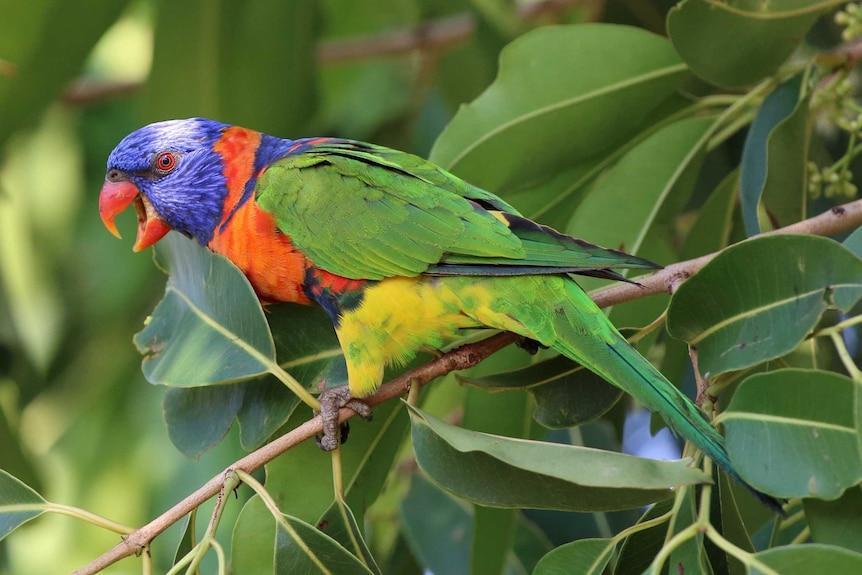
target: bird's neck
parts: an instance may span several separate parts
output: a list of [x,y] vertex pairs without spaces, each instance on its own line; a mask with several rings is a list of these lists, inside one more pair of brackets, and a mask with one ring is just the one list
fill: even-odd
[[253,202],[254,188],[261,173],[270,163],[287,153],[293,142],[276,138],[254,131],[237,127],[227,128],[212,149],[222,157],[227,190],[220,220],[215,226],[207,247],[228,258],[243,271],[259,295],[265,300],[309,303],[302,289],[306,260],[294,247],[289,238],[278,230],[274,218]]

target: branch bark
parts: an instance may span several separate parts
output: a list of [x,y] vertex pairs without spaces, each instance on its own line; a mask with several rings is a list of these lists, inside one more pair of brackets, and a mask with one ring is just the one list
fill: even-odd
[[[75,575],[93,575],[121,559],[138,553],[163,531],[222,490],[224,482],[230,471],[238,469],[251,473],[291,448],[321,432],[322,424],[319,417],[314,417],[277,439],[240,459],[212,478],[205,484],[146,525],[127,536],[116,546],[77,571]],[[500,333],[479,342],[468,344],[447,353],[425,365],[405,373],[383,385],[367,402],[373,406],[403,395],[414,385],[421,386],[452,371],[470,368],[516,340],[517,336],[510,333]],[[653,274],[636,278],[641,285],[619,284],[598,290],[590,294],[594,301],[602,308],[672,290],[701,268],[718,253],[714,253],[671,265]],[[862,225],[862,199],[833,208],[817,216],[765,234],[788,234],[835,235]],[[341,422],[353,417],[354,413],[348,409],[341,409],[339,416]]]

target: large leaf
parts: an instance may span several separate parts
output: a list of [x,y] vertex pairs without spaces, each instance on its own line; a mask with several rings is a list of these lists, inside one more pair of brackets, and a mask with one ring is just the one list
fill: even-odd
[[184,454],[189,457],[197,457],[220,442],[230,428],[242,404],[244,389],[239,385],[225,385],[188,388],[168,388],[163,403],[163,413],[171,442]]
[[134,340],[139,350],[145,357],[142,365],[145,376],[150,383],[181,387],[193,387],[239,380],[263,374],[275,359],[275,346],[263,312],[251,286],[243,274],[226,259],[175,233],[170,233],[155,249],[157,264],[169,274],[165,295]]
[[41,515],[44,511],[45,500],[36,492],[0,468],[0,541],[19,526]]
[[741,369],[784,355],[793,350],[812,329],[830,302],[846,312],[862,295],[862,262],[844,247],[830,239],[810,236],[776,235],[752,239],[728,248],[682,285],[674,295],[669,306],[667,327],[671,335],[697,347],[700,371],[705,375],[714,376],[727,371]]
[[[782,575],[809,575],[815,573],[823,573],[846,574],[862,572],[862,554],[849,551],[840,547],[818,544],[784,546],[760,552],[754,555],[756,559]],[[750,575],[767,575],[764,571],[754,566],[750,566],[749,571]]]
[[[266,441],[284,424],[299,402],[298,398],[272,375],[261,379],[232,384],[184,388],[169,388],[162,403],[170,439],[179,450],[191,457],[195,457],[216,444],[225,436],[235,418],[239,425],[241,446],[250,451]],[[273,331],[279,364],[306,388],[312,388],[344,361],[330,320],[320,308],[292,305],[277,305],[269,308],[267,318]],[[329,383],[336,385],[347,382],[340,379]]]
[[279,522],[275,542],[274,573],[278,575],[289,575],[297,573],[318,573],[322,575],[334,574],[353,575],[373,575],[371,571],[356,557],[336,541],[307,523],[286,514],[283,518],[289,529]]
[[[372,423],[353,420],[348,442],[342,450],[342,463],[345,497],[358,525],[363,525],[365,510],[377,497],[382,489],[398,449],[406,435],[407,417],[401,402],[392,402],[377,407]],[[322,524],[327,515],[332,516],[334,501],[330,458],[325,456],[314,443],[309,441],[297,446],[267,465],[267,487],[282,511],[313,525],[319,525],[327,533],[327,526]],[[269,512],[258,498],[254,497],[245,506],[234,528],[232,548],[232,563],[235,571],[241,573],[271,570],[274,527],[269,519]],[[310,411],[301,407],[295,410],[286,424],[286,428],[293,428],[310,418]],[[344,529],[332,522],[335,533],[343,533]]]
[[862,465],[856,447],[856,432],[853,414],[854,382],[848,378],[833,372],[798,369],[783,369],[748,377],[739,387],[721,418],[725,426],[728,452],[735,468],[744,479],[756,488],[778,497],[813,497],[834,500],[847,488],[862,480]]
[[[674,566],[678,573],[697,573],[705,575],[712,573],[712,568],[706,556],[704,545],[704,536],[700,533],[681,544],[672,551],[668,561],[669,565]],[[696,520],[697,515],[695,490],[689,489],[685,494],[681,504],[674,519],[672,532],[674,535],[690,525]]]
[[158,3],[153,65],[145,97],[145,117],[152,121],[173,117],[206,116],[287,137],[300,137],[316,107],[315,88],[316,1],[298,0],[291,2],[258,2],[247,6],[225,0],[195,0],[179,3],[163,0]]
[[570,165],[613,147],[629,138],[652,109],[675,91],[685,71],[667,40],[639,29],[612,25],[592,25],[542,27],[517,39],[502,51],[498,78],[486,91],[470,104],[462,108],[440,136],[431,152],[431,160],[479,186],[492,190],[550,173],[562,165]]
[[778,87],[764,100],[748,132],[743,150],[740,177],[740,187],[742,211],[746,232],[750,236],[760,233],[759,208],[763,204],[777,228],[805,218],[807,183],[805,175],[808,154],[809,116],[809,99],[801,97],[803,89],[803,75],[799,74]]
[[[661,129],[628,152],[619,162],[599,179],[578,207],[567,227],[568,232],[598,244],[622,249],[637,254],[662,210],[671,210],[684,204],[693,188],[704,140],[713,123],[712,118],[692,118],[673,123]],[[609,219],[613,220],[613,225],[608,225]]]
[[[473,512],[473,507],[439,489],[420,473],[411,476],[409,492],[401,501],[399,517],[404,536],[419,563],[430,572],[452,575],[475,573],[471,568],[471,545],[476,517]],[[505,575],[522,575],[531,571],[539,558],[549,551],[551,546],[547,539],[519,513],[517,512],[514,531],[514,549],[505,550]]]
[[[614,570],[614,575],[640,575],[648,569],[655,556],[663,546],[668,528],[668,524],[660,524],[637,532],[625,538],[621,546]],[[636,523],[641,523],[661,516],[670,511],[673,505],[673,500],[665,500],[650,507]]]
[[14,66],[15,73],[8,78],[0,72],[0,134],[0,147],[14,131],[34,121],[40,112],[50,104],[80,69],[91,49],[109,26],[114,22],[128,4],[128,0],[72,0],[61,2],[46,0],[34,0],[29,2],[3,3],[3,30],[0,34],[0,55]]
[[582,511],[627,509],[668,497],[672,486],[709,481],[704,474],[680,461],[658,461],[582,447],[514,439],[467,430],[446,424],[411,406],[412,436],[417,462],[437,483],[454,494],[479,504],[496,507],[519,507]]
[[858,485],[847,490],[839,499],[832,501],[825,501],[818,499],[804,499],[803,502],[806,518],[810,527],[812,540],[816,543],[822,543],[836,545],[858,552],[862,553],[862,504],[862,486]]
[[614,540],[609,539],[582,539],[558,547],[543,557],[534,570],[532,575],[602,575],[613,553],[615,546]]
[[[463,426],[468,429],[518,438],[530,436],[530,405],[529,398],[525,393],[491,394],[475,388],[468,389],[464,410]],[[473,573],[502,574],[514,541],[514,535],[519,511],[512,509],[499,509],[477,505],[474,509],[474,525],[471,557]]]
[[376,575],[381,575],[381,571],[366,542],[363,530],[358,523],[351,509],[346,503],[336,500],[318,523],[320,529],[325,531],[327,535],[339,543],[362,562],[366,567]]
[[681,260],[693,259],[700,256],[723,249],[728,243],[732,228],[733,218],[733,212],[738,195],[739,181],[739,170],[734,170],[725,177],[712,193],[700,209],[696,220],[688,234],[680,255]]
[[563,356],[558,356],[516,371],[506,372],[480,378],[463,378],[467,383],[494,390],[526,389],[535,397],[536,406],[533,416],[536,421],[547,427],[556,428],[575,426],[599,417],[613,407],[622,395],[622,391],[606,382],[596,375]]
[[788,57],[803,38],[820,14],[841,3],[834,0],[772,0],[766,3],[755,0],[683,0],[669,12],[667,20],[668,33],[678,52],[695,73],[711,83],[727,87],[743,86],[757,81],[773,73]]

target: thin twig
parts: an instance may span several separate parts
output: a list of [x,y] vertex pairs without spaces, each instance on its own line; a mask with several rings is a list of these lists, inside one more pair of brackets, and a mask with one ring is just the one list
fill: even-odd
[[[219,493],[231,471],[238,470],[251,473],[291,448],[323,431],[321,419],[318,415],[237,461],[158,517],[129,535],[119,544],[77,571],[76,575],[92,575],[123,558],[137,553],[148,545],[159,534],[206,501]],[[466,369],[474,366],[517,339],[512,333],[499,333],[484,340],[466,345],[446,353],[427,364],[401,375],[387,383],[365,401],[373,406],[403,395],[413,386],[422,386],[453,371]],[[640,285],[619,284],[596,291],[590,295],[601,308],[668,291],[675,284],[691,276],[717,254],[709,255],[672,265],[654,274],[637,278]],[[834,235],[848,231],[862,224],[862,200],[856,200],[806,220],[766,234],[784,233],[824,235]],[[345,407],[339,411],[339,421],[343,422],[356,414]]]

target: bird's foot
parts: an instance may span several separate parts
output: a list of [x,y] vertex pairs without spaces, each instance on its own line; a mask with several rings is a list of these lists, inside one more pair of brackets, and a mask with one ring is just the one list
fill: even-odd
[[347,407],[365,419],[370,420],[372,415],[371,408],[365,403],[352,397],[348,385],[326,390],[317,397],[320,404],[320,413],[323,424],[323,431],[322,436],[318,436],[317,441],[318,446],[325,451],[333,451],[346,440],[349,427],[346,421],[340,427],[339,422],[339,410],[343,407]]

